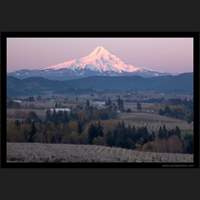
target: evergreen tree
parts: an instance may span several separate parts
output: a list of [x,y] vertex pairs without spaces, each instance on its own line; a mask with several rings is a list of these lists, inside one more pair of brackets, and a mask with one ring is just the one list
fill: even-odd
[[90,102],[87,98],[86,103],[86,108],[89,108],[90,106]]
[[164,138],[168,138],[168,132],[165,125],[164,124],[162,131],[162,137]]
[[42,99],[43,98],[39,95],[38,97],[37,95],[37,101],[41,101]]
[[181,137],[181,131],[179,127],[177,126],[176,125],[175,131],[175,135],[179,137],[180,139]]
[[105,103],[107,106],[111,106],[112,104],[112,102],[110,98],[108,98]]
[[41,121],[37,114],[35,112],[31,111],[31,113],[30,111],[26,119],[26,120],[28,123],[35,122],[40,122]]
[[55,109],[54,109],[52,114],[51,115],[51,121],[55,123],[57,122],[57,117]]
[[118,109],[121,111],[124,111],[124,103],[122,99],[121,99],[119,95],[119,98],[117,100]]
[[67,123],[69,120],[69,115],[67,111],[64,111],[63,114],[63,123]]
[[34,97],[32,96],[31,95],[28,99],[28,101],[32,102],[35,101]]
[[124,111],[124,102],[125,101],[121,100],[120,110],[123,111]]
[[113,147],[111,146],[115,146],[114,145],[113,132],[109,130],[106,135],[106,143],[107,145]]
[[30,131],[28,133],[27,138],[27,142],[34,142],[36,133],[37,131],[34,121],[33,123],[32,121]]
[[163,131],[162,127],[159,128],[158,137],[161,139],[165,138],[164,137]]
[[21,124],[19,120],[15,120],[15,126],[19,129],[21,126]]
[[100,121],[99,120],[98,125],[96,129],[96,133],[97,131],[96,136],[96,137],[101,136],[102,137],[104,135],[103,128],[101,125]]
[[169,106],[165,106],[164,113],[168,115],[172,114],[171,113],[171,110]]
[[150,138],[150,141],[154,141],[156,137],[156,135],[154,131],[153,130]]
[[46,112],[45,120],[46,122],[51,121],[51,112],[52,111],[48,110]]
[[142,111],[142,107],[141,103],[137,102],[137,111],[140,111],[138,112]]
[[88,143],[91,144],[92,144],[93,139],[96,137],[96,129],[94,124],[91,124],[88,130]]
[[93,144],[92,143],[94,139],[94,138],[99,137],[103,137],[104,135],[103,128],[100,123],[99,121],[98,124],[91,124],[88,130],[88,140],[89,144]]
[[188,153],[192,154],[193,152],[193,136],[190,134],[186,134],[184,137],[184,153]]
[[80,135],[83,131],[83,125],[81,121],[79,119],[78,124],[78,132]]

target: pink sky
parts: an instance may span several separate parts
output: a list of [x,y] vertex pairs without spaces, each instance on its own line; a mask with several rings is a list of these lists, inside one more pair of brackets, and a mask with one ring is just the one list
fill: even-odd
[[96,46],[102,46],[120,58],[126,63],[136,66],[163,72],[179,73],[186,72],[193,72],[193,38],[7,38],[7,70],[9,72],[21,69],[36,69],[53,65],[69,60],[79,58],[88,55]]

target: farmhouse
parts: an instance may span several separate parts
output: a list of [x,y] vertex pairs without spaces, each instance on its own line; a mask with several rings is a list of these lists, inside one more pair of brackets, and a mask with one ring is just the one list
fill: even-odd
[[22,102],[22,100],[16,100],[18,99],[12,101],[15,103],[17,103],[21,104]]
[[105,101],[92,101],[91,103],[92,105],[97,107],[98,108],[105,108]]
[[71,111],[71,109],[67,108],[52,108],[51,107],[50,112],[54,112],[55,110],[56,114],[58,112],[66,112],[70,113]]

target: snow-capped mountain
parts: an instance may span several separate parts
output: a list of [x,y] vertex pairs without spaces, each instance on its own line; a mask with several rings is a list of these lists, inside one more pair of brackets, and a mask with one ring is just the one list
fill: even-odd
[[45,67],[38,70],[21,70],[8,74],[16,77],[21,79],[35,76],[42,77],[50,79],[71,79],[83,77],[96,76],[131,76],[136,75],[144,77],[152,77],[157,76],[166,75],[166,73],[162,73],[150,70],[124,63],[121,59],[116,56],[103,47],[98,46],[88,55],[84,57],[77,59],[70,60],[62,63],[51,66]]
[[112,54],[106,49],[103,47],[99,46],[94,49],[89,55],[81,58],[72,60],[62,63],[52,66],[45,68],[48,69],[52,69],[56,70],[61,69],[68,69],[79,70],[88,69],[93,71],[106,72],[110,71],[119,73],[126,72],[134,72],[139,70],[141,69],[132,65],[125,64],[121,59],[116,56]]

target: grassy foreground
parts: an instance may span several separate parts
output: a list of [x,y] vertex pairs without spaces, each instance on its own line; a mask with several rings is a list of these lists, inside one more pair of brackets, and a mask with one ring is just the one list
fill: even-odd
[[24,143],[7,143],[7,161],[10,162],[172,162],[176,163],[181,162],[193,162],[193,155],[189,154],[162,153],[143,152],[139,151],[108,147],[96,145],[84,145],[62,144],[58,144]]

